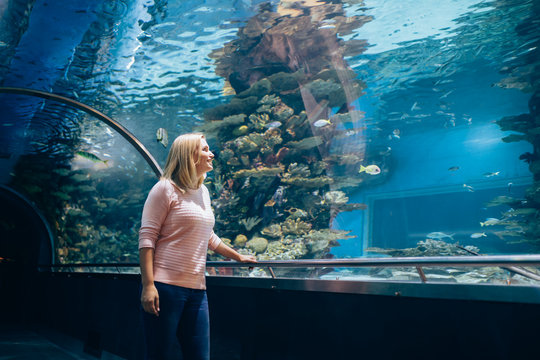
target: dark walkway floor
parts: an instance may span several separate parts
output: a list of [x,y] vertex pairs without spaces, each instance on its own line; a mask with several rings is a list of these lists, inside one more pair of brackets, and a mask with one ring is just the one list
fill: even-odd
[[[95,360],[99,358],[83,352],[84,345],[81,341],[57,332],[37,327],[25,327],[18,325],[6,325],[0,324],[0,360],[21,360],[40,359],[45,360],[49,359],[53,360]],[[99,359],[117,360],[121,360],[122,358],[103,351]]]

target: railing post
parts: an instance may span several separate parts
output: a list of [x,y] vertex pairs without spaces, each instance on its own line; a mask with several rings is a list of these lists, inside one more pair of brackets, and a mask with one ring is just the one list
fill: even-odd
[[421,266],[416,266],[416,269],[419,275],[422,282],[422,283],[426,283],[427,281],[427,279],[423,270]]

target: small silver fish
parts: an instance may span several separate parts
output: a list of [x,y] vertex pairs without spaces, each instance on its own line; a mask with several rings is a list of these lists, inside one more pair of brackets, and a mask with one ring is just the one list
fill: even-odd
[[448,171],[455,171],[459,170],[460,167],[458,166],[453,166],[449,168],[448,167]]
[[441,96],[440,95],[440,99],[446,98],[447,97],[455,91],[453,90],[451,90],[449,91]]
[[483,237],[487,237],[487,235],[483,232],[481,233],[475,233],[471,234],[471,236],[470,237],[475,239]]
[[465,184],[463,184],[464,189],[465,188],[470,192],[474,192],[475,190],[472,186]]
[[480,224],[482,227],[487,226],[497,225],[501,220],[494,218],[487,218],[484,222],[480,222]]
[[483,176],[487,177],[491,177],[498,176],[500,172],[501,171],[496,171],[498,172],[488,172],[483,174]]
[[275,122],[272,122],[263,126],[266,128],[277,128],[281,126],[282,124],[282,123],[278,121],[273,121]]
[[167,130],[163,128],[159,128],[156,133],[156,140],[161,143],[164,147],[167,147],[168,145],[168,134]]
[[333,123],[329,120],[325,119],[321,119],[316,121],[313,123],[313,126],[320,128],[320,127],[324,127],[328,125],[330,125]]
[[432,232],[426,235],[426,237],[430,239],[437,240],[441,240],[444,238],[449,238],[453,240],[453,235],[456,235],[454,234],[446,234],[442,232]]

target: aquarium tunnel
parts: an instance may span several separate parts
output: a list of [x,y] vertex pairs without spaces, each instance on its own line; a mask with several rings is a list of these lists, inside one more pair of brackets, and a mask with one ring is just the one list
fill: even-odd
[[211,324],[211,359],[536,359],[540,299],[540,0],[91,0],[0,0],[0,359],[143,359],[144,351],[141,316],[138,241],[142,210],[149,191],[160,177],[173,140],[183,133],[202,132],[215,156],[213,169],[205,179],[215,218],[214,233],[239,252],[257,257],[257,264],[236,263],[208,250],[206,272]]

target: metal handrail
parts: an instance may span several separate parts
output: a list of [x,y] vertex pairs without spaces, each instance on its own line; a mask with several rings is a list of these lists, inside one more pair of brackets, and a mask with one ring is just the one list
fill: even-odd
[[[207,267],[283,267],[292,268],[315,267],[417,267],[470,266],[476,267],[489,266],[508,266],[512,265],[525,266],[540,266],[540,255],[487,255],[485,256],[472,256],[408,257],[376,258],[332,259],[320,259],[261,261],[254,263],[244,263],[233,261],[209,261],[206,263]],[[110,264],[88,263],[70,263],[72,264],[40,265],[40,267],[60,268],[65,267],[138,267],[140,263],[126,263]]]
[[[492,256],[414,257],[336,259],[293,260],[283,261],[261,261],[254,263],[245,263],[230,261],[210,261],[206,263],[208,267],[231,267],[238,268],[245,267],[249,268],[264,267],[268,269],[272,278],[277,278],[272,268],[318,268],[341,267],[414,267],[423,283],[427,283],[427,279],[423,267],[469,266],[473,267],[496,266],[536,281],[540,281],[540,275],[515,265],[524,266],[540,266],[540,255],[496,255]],[[120,268],[139,267],[139,263],[109,264],[90,263],[82,264],[75,264],[40,265],[39,268],[68,268],[73,272],[75,268],[89,268],[93,267],[114,268],[120,274]]]
[[34,96],[59,102],[73,107],[83,111],[95,117],[109,126],[119,133],[123,137],[140,153],[150,166],[158,178],[162,176],[163,171],[158,163],[142,143],[132,134],[120,124],[101,112],[87,105],[72,99],[62,96],[42,91],[32,89],[12,87],[0,87],[0,93],[24,95]]

